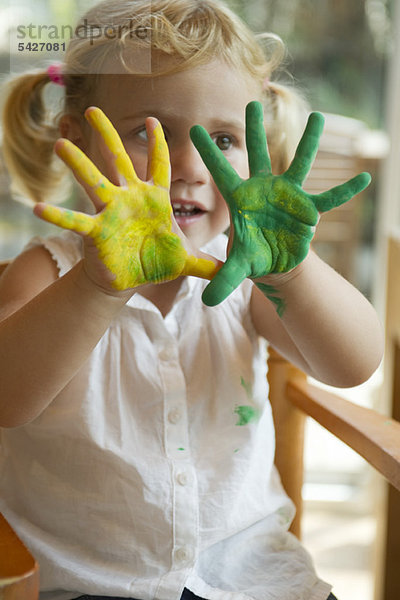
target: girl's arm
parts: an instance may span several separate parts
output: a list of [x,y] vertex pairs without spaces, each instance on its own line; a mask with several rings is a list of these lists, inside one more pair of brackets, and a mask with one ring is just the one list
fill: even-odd
[[196,126],[191,130],[191,137],[229,207],[231,218],[231,234],[227,260],[204,291],[202,300],[210,306],[223,301],[247,276],[255,282],[251,308],[256,329],[287,357],[306,371],[322,381],[339,386],[351,386],[365,381],[378,365],[382,354],[382,333],[375,311],[360,293],[310,251],[310,244],[321,213],[340,205],[365,188],[371,179],[365,172],[339,186],[317,195],[308,194],[301,188],[316,154],[323,125],[323,116],[317,112],[311,114],[293,160],[286,172],[278,176],[272,175],[264,128],[262,104],[252,101],[246,108],[246,143],[248,152],[250,179],[242,180],[202,127]]
[[62,278],[57,279],[57,268],[50,255],[43,247],[37,247],[18,256],[0,279],[0,363],[1,367],[0,390],[0,427],[14,427],[27,423],[40,414],[76,373],[107,328],[113,318],[120,310],[132,293],[109,294],[94,284],[86,274],[81,261]]
[[93,216],[45,204],[36,204],[34,211],[37,216],[82,235],[84,242],[84,259],[62,278],[57,279],[57,271],[49,254],[43,248],[30,250],[17,258],[0,281],[0,363],[2,370],[0,385],[0,426],[16,426],[31,421],[45,408],[76,373],[118,312],[139,286],[177,279],[180,275],[193,275],[210,278],[218,271],[219,261],[192,248],[174,222],[169,196],[170,168],[168,149],[160,124],[153,118],[146,121],[149,140],[148,181],[140,180],[113,126],[99,109],[91,108],[86,111],[86,116],[92,127],[99,132],[101,147],[108,159],[108,167],[120,177],[119,185],[112,184],[79,149],[67,140],[58,140],[55,151],[63,159],[86,190],[97,211]]
[[280,353],[307,373],[325,383],[339,387],[351,387],[362,383],[375,371],[381,360],[383,352],[383,335],[381,325],[374,309],[361,293],[311,251],[305,260],[291,272],[262,278],[256,281],[268,293],[270,300],[255,286],[252,294],[251,309],[254,325],[259,334],[266,338]]

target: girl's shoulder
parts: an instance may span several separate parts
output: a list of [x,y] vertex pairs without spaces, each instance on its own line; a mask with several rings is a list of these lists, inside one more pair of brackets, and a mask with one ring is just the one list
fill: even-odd
[[67,272],[78,262],[83,258],[82,239],[80,236],[70,231],[65,231],[58,235],[43,237],[35,237],[25,246],[24,251],[28,251],[34,248],[42,247],[47,251],[57,268],[59,278]]
[[59,235],[46,238],[37,237],[32,239],[23,250],[11,263],[2,275],[0,282],[0,321],[21,308],[48,286],[55,282],[58,278],[72,268],[82,257],[81,241],[80,237],[69,232]]

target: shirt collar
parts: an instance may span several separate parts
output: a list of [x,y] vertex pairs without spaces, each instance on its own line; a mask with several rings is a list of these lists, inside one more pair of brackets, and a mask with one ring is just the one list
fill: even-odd
[[[188,276],[183,278],[182,283],[179,289],[173,305],[169,314],[186,298],[192,296],[197,289],[200,295],[202,291],[206,286],[209,281],[193,276]],[[225,234],[220,234],[200,248],[201,251],[212,255],[221,260],[225,260],[226,256],[226,248],[228,239]],[[153,312],[159,312],[156,306],[149,300],[140,294],[138,290],[130,299],[127,303],[128,306],[136,308],[140,310],[145,310]]]

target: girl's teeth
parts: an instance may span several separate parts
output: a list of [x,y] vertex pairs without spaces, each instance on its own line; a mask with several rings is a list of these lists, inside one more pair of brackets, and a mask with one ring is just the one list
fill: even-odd
[[173,208],[173,209],[175,215],[184,216],[188,216],[200,211],[195,206],[189,203],[174,203]]
[[189,211],[194,209],[194,207],[192,204],[188,204],[176,203],[173,205],[175,209],[180,210],[182,209],[182,206],[185,210]]

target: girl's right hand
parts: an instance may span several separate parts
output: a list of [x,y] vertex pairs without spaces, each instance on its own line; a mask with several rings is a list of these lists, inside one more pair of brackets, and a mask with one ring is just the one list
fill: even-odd
[[149,140],[149,181],[143,181],[138,178],[131,161],[113,125],[99,108],[92,107],[86,110],[85,115],[91,126],[98,131],[112,156],[113,168],[117,170],[123,185],[114,185],[103,175],[86,155],[69,140],[61,139],[56,144],[56,153],[71,169],[76,177],[84,186],[98,211],[94,216],[38,202],[33,212],[42,219],[82,235],[85,240],[85,252],[84,263],[86,273],[97,286],[109,292],[129,290],[150,283],[159,283],[177,278],[182,275],[191,275],[211,279],[220,267],[219,261],[190,248],[188,241],[175,223],[169,196],[170,180],[170,166],[168,149],[161,125],[156,119],[148,119],[147,125]]

